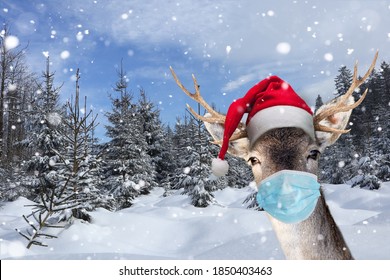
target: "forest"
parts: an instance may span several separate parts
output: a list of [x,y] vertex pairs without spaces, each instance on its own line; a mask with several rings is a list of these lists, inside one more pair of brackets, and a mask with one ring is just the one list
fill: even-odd
[[[114,211],[132,206],[132,201],[140,195],[146,195],[155,187],[163,188],[166,196],[177,189],[189,195],[195,207],[206,207],[213,202],[213,191],[227,187],[240,188],[250,185],[253,179],[249,167],[242,160],[232,157],[227,157],[231,167],[227,176],[220,178],[210,176],[211,159],[216,157],[219,148],[211,143],[211,139],[201,122],[183,110],[183,117],[178,118],[173,128],[161,122],[158,105],[150,101],[146,92],[141,88],[138,93],[133,93],[126,78],[126,70],[122,64],[117,73],[117,79],[110,95],[111,109],[105,116],[109,122],[105,127],[109,141],[103,144],[96,138],[97,114],[88,107],[88,100],[80,95],[79,74],[77,70],[74,91],[71,99],[64,104],[60,103],[61,83],[56,80],[55,73],[51,69],[50,57],[47,57],[46,68],[40,73],[32,72],[26,62],[25,49],[7,49],[4,40],[8,31],[4,29],[0,42],[0,201],[12,201],[22,196],[32,201],[31,214],[23,217],[33,230],[19,233],[29,241],[28,246],[43,245],[38,240],[44,227],[55,227],[59,222],[68,220],[72,217],[90,221],[89,212],[99,207]],[[390,179],[389,119],[390,115],[390,65],[383,61],[356,95],[368,88],[368,97],[352,114],[350,121],[351,132],[341,136],[340,140],[322,155],[320,181],[336,184],[346,183],[354,187],[377,189],[381,183]],[[343,94],[352,82],[352,71],[343,65],[335,79],[335,96]],[[256,208],[255,192],[246,199],[248,207]],[[317,109],[323,102],[319,94],[316,104]],[[37,227],[30,221],[37,221]]]
[[[389,63],[383,61],[380,65],[379,69],[374,69],[369,79],[360,87],[359,92],[356,92],[355,99],[359,98],[361,94],[368,88],[368,92],[367,96],[361,105],[352,111],[349,126],[350,132],[341,136],[340,139],[323,154],[320,163],[320,168],[321,172],[320,177],[321,181],[334,184],[348,183],[353,187],[357,186],[372,189],[378,189],[381,182],[389,181],[390,177],[390,141],[389,143],[390,131],[390,67]],[[339,68],[338,74],[335,78],[335,96],[340,96],[348,89],[352,81],[352,71],[345,66]],[[317,96],[316,109],[323,103],[321,96]]]

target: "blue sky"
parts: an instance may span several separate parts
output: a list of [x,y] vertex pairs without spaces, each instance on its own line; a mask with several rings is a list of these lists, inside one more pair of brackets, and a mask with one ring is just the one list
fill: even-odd
[[[177,116],[183,116],[186,102],[193,104],[175,84],[169,72],[169,66],[173,67],[185,85],[192,89],[191,73],[195,74],[199,82],[203,97],[222,111],[226,111],[232,101],[244,95],[249,88],[270,74],[275,74],[290,83],[311,106],[319,93],[326,100],[332,98],[334,90],[333,80],[342,64],[352,68],[355,60],[359,60],[361,73],[367,69],[377,48],[380,52],[379,61],[390,61],[390,2],[378,0],[370,1],[331,0],[325,1],[275,0],[253,1],[236,0],[219,1],[167,0],[163,1],[131,0],[65,0],[27,1],[2,0],[0,4],[0,22],[9,22],[12,34],[17,37],[21,46],[28,46],[26,58],[33,72],[41,73],[45,66],[45,54],[49,52],[52,63],[52,70],[56,72],[57,85],[64,83],[61,96],[65,101],[74,91],[74,76],[76,68],[80,68],[81,75],[80,86],[82,95],[88,96],[88,102],[99,114],[100,124],[106,124],[104,113],[110,109],[109,95],[117,78],[116,71],[122,58],[129,82],[129,86],[137,100],[139,87],[145,89],[150,99],[160,106],[162,121],[173,125]],[[105,139],[103,126],[98,131],[100,138]]]

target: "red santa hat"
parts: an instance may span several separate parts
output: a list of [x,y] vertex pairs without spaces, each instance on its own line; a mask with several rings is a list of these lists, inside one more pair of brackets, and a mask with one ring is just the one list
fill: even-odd
[[228,165],[224,158],[229,146],[229,140],[238,126],[244,114],[248,114],[246,125],[247,133],[251,146],[255,143],[258,138],[266,132],[274,128],[293,127],[302,128],[314,141],[315,139],[313,120],[313,112],[303,99],[297,95],[291,86],[277,76],[271,76],[261,81],[250,89],[245,96],[233,102],[229,108],[226,117],[222,146],[217,159],[214,159],[212,163],[212,173],[217,176],[222,176],[226,174],[228,170]]

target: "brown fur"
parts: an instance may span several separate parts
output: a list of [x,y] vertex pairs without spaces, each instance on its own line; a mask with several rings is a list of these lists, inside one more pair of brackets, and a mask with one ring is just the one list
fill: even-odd
[[[314,211],[310,217],[304,221],[296,224],[285,224],[269,216],[282,247],[285,254],[288,259],[352,259],[352,256],[339,229],[336,224],[328,208],[322,194]],[[315,149],[318,145],[306,135],[301,129],[295,128],[278,128],[270,131],[258,139],[250,153],[260,159],[258,166],[253,166],[253,170],[257,183],[275,172],[286,169],[304,171],[316,174],[318,167],[316,161],[312,160],[308,160],[307,156],[311,149]]]

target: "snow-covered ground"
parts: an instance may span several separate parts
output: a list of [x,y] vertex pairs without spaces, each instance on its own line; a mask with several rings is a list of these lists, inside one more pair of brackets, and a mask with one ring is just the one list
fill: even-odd
[[[45,240],[49,246],[46,248],[34,246],[29,250],[25,248],[27,242],[14,230],[27,228],[21,216],[29,213],[29,208],[23,207],[30,202],[23,198],[2,205],[0,211],[0,231],[1,259],[15,258],[30,259],[284,259],[283,254],[269,222],[264,213],[246,209],[242,202],[251,191],[250,187],[242,189],[234,189],[228,188],[214,193],[218,203],[206,208],[196,208],[191,205],[188,197],[177,193],[167,197],[162,196],[164,190],[157,188],[148,196],[139,197],[133,207],[115,213],[100,209],[92,213],[93,221],[88,223],[77,220],[67,229],[57,230],[58,239]],[[327,202],[349,245],[355,258],[360,259],[390,259],[390,183],[385,183],[379,190],[373,191],[356,188],[352,189],[347,185],[325,185],[324,188]]]

